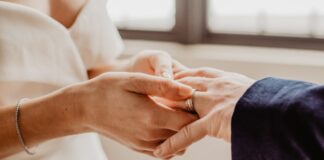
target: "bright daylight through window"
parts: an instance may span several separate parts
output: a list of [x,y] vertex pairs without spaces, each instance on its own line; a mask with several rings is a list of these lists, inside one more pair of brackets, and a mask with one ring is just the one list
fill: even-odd
[[175,0],[109,0],[108,2],[107,9],[109,13],[113,20],[120,29],[141,30],[165,31],[172,30],[175,24]]
[[209,0],[208,7],[208,29],[215,33],[232,33],[241,34],[264,35],[273,35],[299,37],[305,37],[324,38],[324,0]]

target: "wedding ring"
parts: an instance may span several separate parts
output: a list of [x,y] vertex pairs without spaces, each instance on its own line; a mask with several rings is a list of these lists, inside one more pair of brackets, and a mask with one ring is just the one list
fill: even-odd
[[197,91],[195,90],[193,90],[192,96],[189,100],[188,98],[185,103],[186,103],[186,110],[189,112],[195,112],[194,101],[193,102],[195,92]]

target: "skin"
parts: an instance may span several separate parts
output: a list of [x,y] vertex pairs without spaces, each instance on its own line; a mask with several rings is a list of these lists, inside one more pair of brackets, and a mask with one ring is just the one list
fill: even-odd
[[[170,108],[156,101],[152,97],[156,96],[174,100],[183,100],[191,97],[192,92],[192,88],[172,80],[174,74],[187,69],[186,67],[175,61],[166,53],[162,51],[149,50],[144,51],[129,59],[123,60],[112,60],[109,64],[102,66],[97,66],[88,70],[88,76],[90,80],[65,87],[52,93],[35,98],[22,103],[21,110],[20,121],[21,131],[28,147],[30,147],[48,140],[59,137],[87,132],[97,132],[121,143],[136,151],[151,155],[157,146],[170,136],[174,134],[184,126],[194,121],[197,117],[191,114],[185,112]],[[59,22],[67,28],[70,28],[78,14],[87,1],[85,0],[9,0],[10,2],[28,6],[33,8],[51,17]],[[23,150],[18,140],[15,127],[15,104],[0,106],[0,159],[21,151]],[[183,153],[182,149],[177,154]]]
[[[208,135],[217,138],[230,142],[231,140],[231,119],[237,102],[246,91],[255,81],[252,79],[240,74],[222,71],[210,68],[203,68],[199,69],[194,69],[181,72],[175,75],[177,81],[195,88],[197,91],[194,96],[194,103],[195,109],[200,119],[184,127],[177,133],[162,143],[154,152],[155,157],[165,158],[177,152]],[[184,109],[186,105],[184,101],[176,101],[164,100],[163,102],[167,105]]]
[[155,75],[163,77],[170,79],[174,79],[173,75],[181,71],[188,70],[188,68],[175,60],[172,59],[168,53],[163,51],[157,50],[144,50],[139,53],[135,56],[129,59],[123,60],[113,60],[108,64],[104,66],[98,66],[88,70],[88,74],[89,78],[92,78],[106,72],[112,71],[116,72],[138,72],[145,73],[151,75]]
[[[155,102],[147,95],[154,96],[160,96],[175,100],[185,99],[191,96],[192,89],[175,81],[160,77],[139,73],[125,73],[117,72],[115,73],[105,73],[91,80],[70,86],[69,86],[47,95],[27,101],[21,107],[21,130],[28,146],[30,147],[47,140],[68,135],[77,134],[85,132],[96,132],[113,139],[137,151],[153,155],[152,154],[155,148],[164,140],[178,131],[184,126],[196,120],[196,116],[188,113],[166,107]],[[0,157],[5,157],[22,150],[21,146],[18,141],[15,126],[15,105],[10,105],[1,107],[0,112],[1,129],[0,138]],[[164,117],[168,117],[167,121]]]

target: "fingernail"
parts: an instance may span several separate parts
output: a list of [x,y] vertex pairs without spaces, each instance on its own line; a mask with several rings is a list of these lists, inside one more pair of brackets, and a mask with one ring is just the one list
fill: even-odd
[[162,155],[162,150],[163,149],[159,148],[157,149],[152,153],[157,157],[161,157]]
[[162,77],[169,79],[173,79],[171,74],[170,74],[167,72],[163,72],[162,75]]

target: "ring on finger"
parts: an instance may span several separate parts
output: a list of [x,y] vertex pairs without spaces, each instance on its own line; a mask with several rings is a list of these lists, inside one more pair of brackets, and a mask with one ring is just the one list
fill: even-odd
[[195,112],[194,101],[194,96],[196,91],[194,88],[191,98],[187,99],[185,103],[186,103],[186,111],[191,112]]

